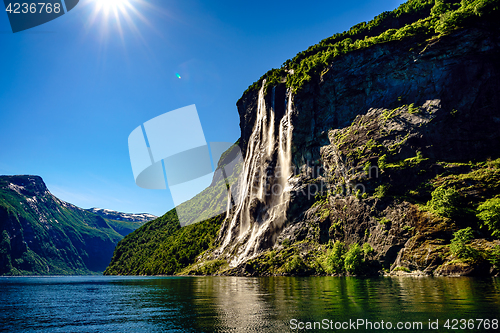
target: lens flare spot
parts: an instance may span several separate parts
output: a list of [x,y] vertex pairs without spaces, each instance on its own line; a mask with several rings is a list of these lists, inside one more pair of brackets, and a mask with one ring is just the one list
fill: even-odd
[[179,79],[181,79],[181,78],[180,74],[176,73],[176,77]]

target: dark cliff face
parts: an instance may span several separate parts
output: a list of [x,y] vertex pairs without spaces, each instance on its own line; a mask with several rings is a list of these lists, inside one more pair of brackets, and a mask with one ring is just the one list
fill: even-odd
[[[293,130],[293,160],[296,166],[320,159],[319,148],[328,143],[328,130],[349,126],[357,115],[366,114],[370,108],[392,109],[405,104],[423,105],[427,100],[440,100],[443,115],[456,109],[461,115],[448,123],[440,123],[446,120],[441,117],[436,124],[429,128],[422,142],[414,142],[421,147],[430,147],[428,153],[437,158],[446,158],[452,160],[487,158],[491,155],[493,139],[498,138],[497,129],[500,124],[498,87],[500,83],[500,41],[497,30],[485,27],[465,30],[428,42],[416,39],[399,42],[389,42],[366,49],[352,52],[335,61],[324,75],[305,87],[298,95],[294,96]],[[238,102],[238,110],[240,115],[241,145],[245,149],[255,121],[258,92],[254,91],[243,96]],[[276,87],[276,100],[283,101],[285,94],[285,83]],[[266,102],[270,104],[271,94],[267,93]]]
[[45,194],[48,190],[46,186],[41,177],[37,176],[20,175],[18,176],[6,176],[2,177],[5,184],[9,183],[19,188],[20,194],[27,196],[41,196]]
[[[498,109],[499,102],[498,89],[500,81],[499,40],[496,29],[471,29],[458,32],[431,42],[419,44],[419,40],[410,40],[403,43],[394,42],[378,45],[368,50],[354,52],[335,62],[324,76],[296,99],[297,110],[295,122],[301,125],[295,127],[293,142],[297,142],[294,162],[303,164],[317,145],[323,145],[324,133],[333,128],[342,128],[349,125],[357,115],[364,114],[371,108],[392,109],[404,104],[422,105],[429,100],[440,100],[442,111],[427,133],[423,133],[421,142],[415,142],[416,146],[423,148],[432,157],[453,160],[488,158],[492,150],[498,151],[498,146],[492,147],[498,135],[496,130],[500,124]],[[460,115],[451,120],[442,117],[456,109]],[[315,153],[312,159],[320,157]]]
[[[497,27],[484,26],[460,30],[452,34],[428,41],[417,38],[385,43],[349,53],[334,61],[321,76],[313,79],[299,93],[292,96],[292,164],[297,173],[289,180],[292,187],[288,206],[286,227],[280,232],[275,244],[260,244],[262,256],[250,258],[231,271],[237,274],[273,274],[267,265],[266,249],[278,254],[288,250],[285,244],[305,242],[321,244],[338,241],[350,245],[367,243],[375,250],[369,257],[373,261],[372,270],[402,268],[430,274],[469,274],[485,271],[484,261],[475,266],[469,263],[458,268],[447,265],[454,258],[446,249],[455,231],[472,225],[480,236],[490,240],[474,241],[487,249],[499,243],[488,236],[488,231],[480,228],[474,214],[468,214],[483,201],[500,193],[496,186],[480,188],[476,179],[474,191],[456,186],[469,213],[450,218],[427,212],[418,207],[431,199],[430,192],[440,185],[440,175],[453,174],[464,179],[480,169],[473,165],[459,167],[453,163],[500,158],[500,40]],[[239,142],[245,155],[256,120],[259,93],[250,91],[237,102],[242,136]],[[272,104],[277,114],[286,111],[277,101],[286,101],[286,88],[283,82],[274,88],[268,87],[265,102],[269,108]],[[312,249],[298,244],[302,258],[306,258]],[[375,168],[376,176],[365,174],[368,167]],[[377,192],[379,188],[389,189],[384,196]],[[377,166],[384,163],[390,165],[385,169]]]
[[[250,137],[254,128],[257,115],[259,91],[251,91],[251,92],[243,95],[241,99],[236,103],[240,118],[240,126],[241,134],[239,142],[239,145],[242,152],[242,156],[246,156],[247,146],[248,146]],[[273,106],[275,115],[275,119],[281,119],[286,112],[287,89],[285,83],[283,83],[268,89],[268,92],[265,97],[265,103],[267,107]],[[273,124],[275,132],[277,132],[279,128],[279,122],[277,121]]]

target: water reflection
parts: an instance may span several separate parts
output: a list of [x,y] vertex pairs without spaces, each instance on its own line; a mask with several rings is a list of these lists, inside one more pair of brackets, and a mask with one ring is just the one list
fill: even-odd
[[259,278],[203,278],[195,281],[195,292],[207,296],[197,300],[196,310],[212,308],[217,315],[217,325],[211,326],[209,322],[204,323],[203,327],[211,327],[226,331],[282,331],[288,329],[290,320],[294,318],[304,322],[327,319],[335,321],[345,321],[361,319],[376,321],[384,320],[394,322],[418,321],[427,325],[429,320],[439,319],[443,322],[449,318],[469,319],[484,318],[496,318],[500,312],[500,299],[498,279],[476,280],[468,278],[390,278],[368,279],[322,277],[312,278],[291,278],[281,277]]
[[302,322],[323,320],[342,321],[362,319],[374,321],[419,321],[427,324],[429,320],[439,319],[443,324],[446,319],[498,318],[500,311],[500,284],[498,279],[446,278],[389,278],[367,279],[322,277],[301,278],[279,277],[257,278],[219,277],[166,277],[161,278],[129,277],[58,277],[54,278],[0,278],[0,331],[51,332],[270,332],[290,331],[290,320],[294,318]]

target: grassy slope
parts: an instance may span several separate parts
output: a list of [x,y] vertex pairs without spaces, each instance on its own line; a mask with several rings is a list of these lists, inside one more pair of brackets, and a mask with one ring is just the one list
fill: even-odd
[[[221,207],[226,207],[227,197],[227,185],[225,180],[220,177],[220,173],[216,173],[214,184],[190,200],[171,210],[161,217],[146,224],[131,234],[127,236],[117,245],[111,263],[104,273],[111,275],[168,275],[178,273],[194,262],[196,257],[205,251],[213,244],[226,213],[218,215]],[[221,156],[218,165],[218,169],[225,168],[228,183],[232,184],[237,180],[237,175],[241,170],[242,166],[241,159],[237,158],[239,152],[238,141]],[[209,218],[204,221],[188,225],[181,228],[177,213],[179,209],[185,214],[184,218],[191,223],[200,216]]]
[[106,223],[119,234],[124,237],[137,229],[146,223],[147,222],[138,222],[122,221],[110,219],[104,219],[108,222]]
[[212,245],[223,219],[223,215],[195,224],[181,228],[174,208],[161,217],[148,223],[137,231],[125,237],[117,246],[111,263],[104,273],[108,275],[165,275],[177,273],[193,262],[197,256]]

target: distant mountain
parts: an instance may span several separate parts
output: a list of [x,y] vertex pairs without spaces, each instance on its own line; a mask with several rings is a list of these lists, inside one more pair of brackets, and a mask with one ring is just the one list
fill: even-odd
[[110,226],[123,237],[129,234],[143,225],[148,222],[157,218],[157,216],[150,214],[146,213],[134,214],[128,213],[124,213],[106,209],[96,208],[90,208],[92,209],[87,209],[87,211],[105,218]]
[[136,222],[147,222],[153,220],[157,218],[157,216],[151,214],[145,213],[136,214],[119,212],[107,209],[97,208],[91,208],[86,210],[105,218],[119,221]]
[[59,199],[50,193],[40,176],[0,176],[0,275],[49,275],[90,274],[103,271],[109,263],[116,245],[119,240],[155,216],[148,214],[128,214],[99,209],[87,210],[75,206]]

